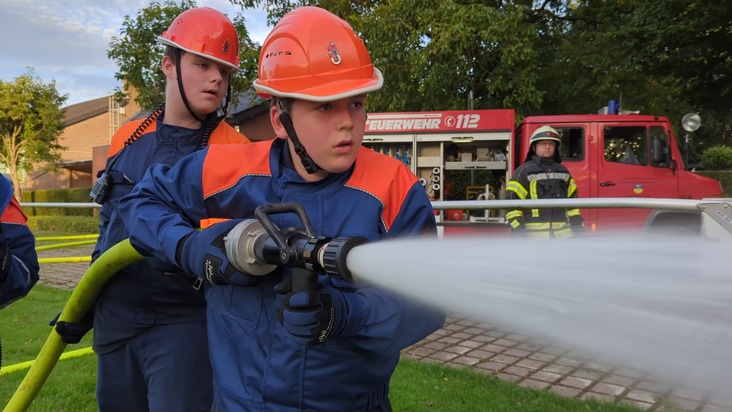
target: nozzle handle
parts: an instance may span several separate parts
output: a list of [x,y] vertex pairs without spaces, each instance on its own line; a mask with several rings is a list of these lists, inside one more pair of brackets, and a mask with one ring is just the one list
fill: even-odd
[[289,213],[295,213],[300,219],[305,229],[306,233],[309,237],[315,237],[313,228],[306,213],[304,208],[299,204],[290,202],[292,203],[286,203],[263,205],[258,206],[255,210],[255,216],[279,248],[280,260],[282,264],[287,265],[296,259],[297,253],[294,248],[288,245],[276,224],[270,220],[268,215],[272,214]]
[[303,268],[295,267],[292,273],[292,293],[304,292],[317,290],[318,286],[318,277],[317,273]]

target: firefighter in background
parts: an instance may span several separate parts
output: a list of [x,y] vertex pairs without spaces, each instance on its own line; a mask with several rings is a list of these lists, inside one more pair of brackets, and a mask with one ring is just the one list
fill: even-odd
[[[181,274],[180,268],[148,259],[128,266],[115,275],[102,289],[93,316],[78,324],[58,323],[57,328],[64,341],[75,343],[94,325],[94,350],[98,357],[97,394],[99,411],[205,411],[210,409],[213,399],[212,373],[208,356],[205,297],[194,276]],[[208,146],[250,142],[223,120],[229,102],[231,73],[239,66],[239,41],[234,25],[223,13],[206,6],[183,11],[158,40],[166,47],[161,64],[166,79],[165,102],[145,119],[126,123],[113,136],[106,168],[96,183],[107,182],[107,187],[98,186],[92,192],[98,202],[102,203],[100,233],[93,255],[93,259],[130,235],[116,209],[120,199],[129,193],[152,164],[171,166],[187,155]]]
[[[523,164],[515,170],[506,188],[506,199],[561,199],[578,197],[576,184],[567,168],[561,164],[559,149],[561,142],[559,134],[554,128],[545,125],[535,130],[530,139],[530,147]],[[551,208],[537,209],[522,208],[509,211],[505,216],[512,233],[541,238],[569,238],[584,230],[582,217],[578,208],[568,209]]]
[[[292,292],[292,268],[280,267],[268,275],[256,277],[239,272],[228,260],[223,239],[242,219],[253,219],[257,206],[290,202],[301,203],[318,237],[362,236],[372,241],[409,236],[436,236],[436,225],[430,201],[415,175],[400,161],[361,146],[366,126],[366,95],[383,87],[383,76],[373,65],[366,46],[349,24],[323,8],[301,6],[284,16],[264,41],[259,60],[259,77],[252,83],[260,97],[271,99],[269,114],[277,139],[244,145],[210,147],[184,159],[171,168],[153,165],[141,183],[120,204],[119,211],[130,230],[130,242],[140,253],[175,263],[207,280],[208,329],[214,380],[214,411],[391,411],[388,386],[402,350],[442,327],[446,314],[372,285],[351,283],[319,273],[317,289]],[[270,217],[279,228],[303,227],[297,216],[287,212]],[[230,219],[199,231],[194,226],[209,218]]]
[[4,176],[0,176],[0,296],[0,309],[25,296],[39,279],[39,265],[35,248],[35,238],[26,224],[27,219],[13,195],[13,188],[11,182]]

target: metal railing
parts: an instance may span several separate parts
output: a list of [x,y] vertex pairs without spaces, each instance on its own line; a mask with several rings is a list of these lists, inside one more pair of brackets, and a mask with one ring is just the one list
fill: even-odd
[[[578,208],[582,209],[595,208],[627,208],[663,210],[685,212],[701,212],[717,223],[727,232],[732,233],[732,199],[678,199],[656,198],[582,198],[578,199],[549,199],[527,200],[475,200],[453,201],[432,201],[433,208],[437,210],[459,209],[468,210],[494,210],[524,208]],[[28,207],[100,208],[101,206],[95,203],[64,203],[22,202],[21,207]]]

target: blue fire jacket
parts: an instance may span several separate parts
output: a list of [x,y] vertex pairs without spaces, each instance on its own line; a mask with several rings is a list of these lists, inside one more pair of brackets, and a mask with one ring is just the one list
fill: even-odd
[[4,307],[16,300],[26,295],[39,279],[39,266],[35,246],[35,238],[26,224],[27,219],[13,195],[13,189],[9,180],[3,176],[0,176],[0,220],[2,227],[3,236],[9,252],[8,269],[7,277],[0,276],[0,308]]
[[[153,325],[199,321],[205,319],[205,299],[202,293],[192,287],[192,277],[179,274],[166,277],[158,268],[173,273],[181,271],[173,265],[152,267],[150,259],[128,265],[114,276],[101,291],[94,322],[94,347],[97,353],[104,353],[117,347],[121,343]],[[119,200],[130,192],[141,179],[149,166],[153,164],[172,165],[185,156],[200,149],[204,130],[167,125],[162,122],[163,114],[147,126],[136,140],[128,145],[124,144],[144,120],[125,123],[115,134],[111,143],[106,169],[111,183],[106,201],[101,208],[100,217],[99,236],[92,258],[96,258],[111,247],[128,237],[129,233],[119,216],[117,208]],[[245,143],[250,140],[222,121],[211,134],[209,144]],[[120,155],[110,168],[110,162],[116,155]]]
[[[361,318],[352,336],[331,337],[319,346],[307,347],[294,342],[277,320],[277,309],[284,298],[272,290],[287,273],[285,269],[279,269],[272,274],[264,276],[256,287],[208,285],[206,289],[210,355],[214,372],[216,405],[220,410],[235,411],[364,411],[384,403],[388,398],[389,379],[398,361],[400,351],[440,328],[444,324],[445,314],[376,287],[350,283],[323,275],[319,277],[320,283],[327,283],[345,293],[355,294],[363,304],[362,312],[348,315],[348,323]],[[131,194],[120,203],[120,213],[130,229],[130,240],[135,247],[168,262],[174,261],[178,242],[193,230],[195,223],[210,218],[253,218],[256,206],[295,201],[303,206],[317,236],[362,236],[372,241],[405,236],[436,235],[435,219],[428,197],[415,176],[400,162],[362,147],[354,166],[345,173],[332,175],[318,182],[305,182],[291,166],[286,144],[281,138],[276,141],[209,148],[183,159],[175,167],[154,166]],[[297,217],[290,213],[270,216],[279,228],[302,227]]]

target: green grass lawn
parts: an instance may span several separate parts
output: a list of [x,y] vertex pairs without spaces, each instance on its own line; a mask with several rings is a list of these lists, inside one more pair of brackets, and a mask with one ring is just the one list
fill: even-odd
[[[27,297],[14,303],[0,311],[0,339],[2,339],[2,363],[3,367],[35,359],[52,329],[48,324],[64,306],[72,292],[44,286],[38,284]],[[96,357],[91,354],[82,357],[59,361],[28,410],[41,412],[56,411],[96,411],[95,388]],[[29,369],[23,370],[0,376],[0,404],[4,407],[18,388]],[[66,352],[91,346],[91,333],[76,345],[67,345]]]
[[[484,412],[564,412],[579,411],[616,412],[636,412],[641,410],[632,407],[561,397],[550,392],[522,388],[517,385],[467,369],[403,360],[399,365],[392,381],[391,397],[394,410],[398,412],[422,411],[459,412],[479,411]],[[71,292],[39,285],[35,287],[27,297],[0,311],[0,336],[2,340],[3,367],[34,359],[51,331],[48,323],[65,304]],[[96,411],[95,392],[96,358],[93,354],[59,361],[28,411],[47,412],[77,412]],[[17,389],[27,373],[27,369],[0,376],[0,405],[5,406]],[[91,346],[91,333],[78,344],[67,346],[66,352]]]

